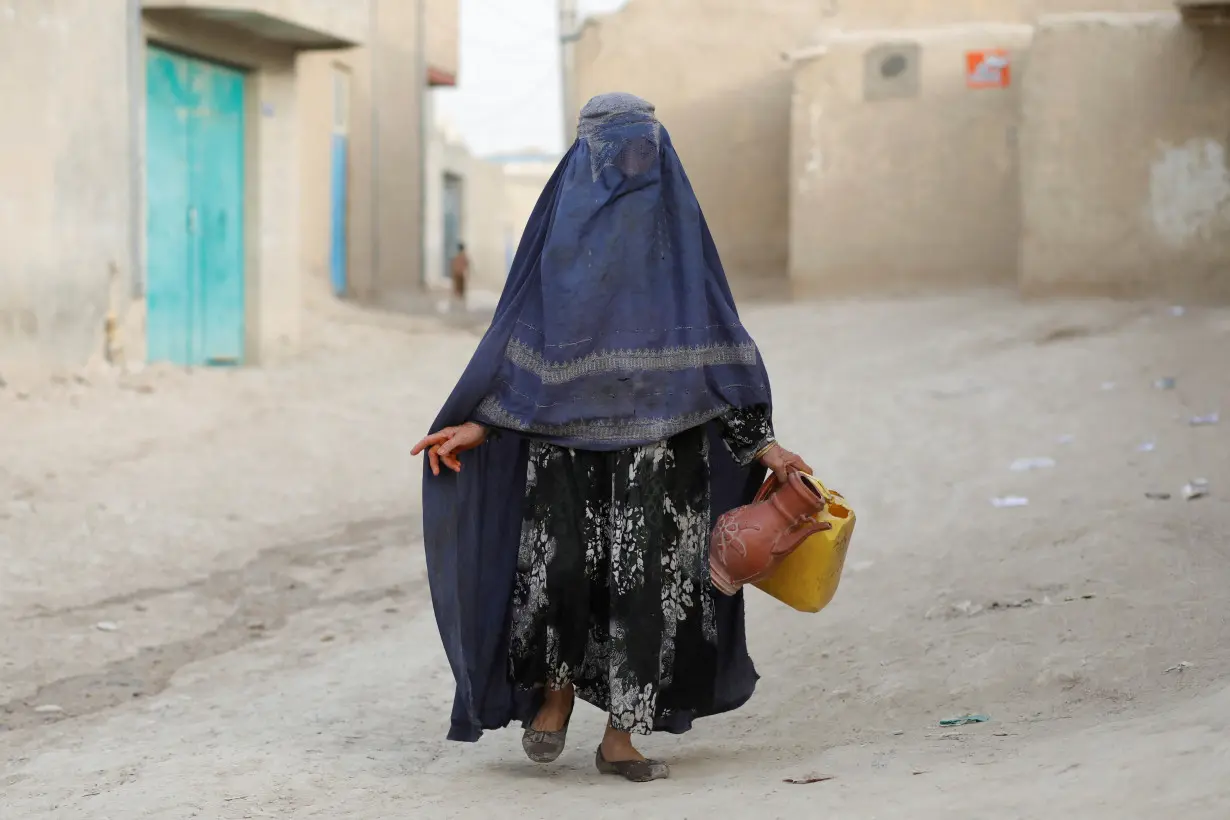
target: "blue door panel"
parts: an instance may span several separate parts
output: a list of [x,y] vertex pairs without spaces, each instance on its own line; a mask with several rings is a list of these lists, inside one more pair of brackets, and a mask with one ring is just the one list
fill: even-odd
[[188,123],[191,104],[187,63],[172,55],[151,48],[147,56],[146,74],[147,92],[147,275],[146,279],[147,325],[147,355],[150,360],[187,364],[192,348],[185,330],[190,326],[193,305],[190,277],[187,272],[190,260],[189,226],[190,212]]
[[335,133],[332,138],[331,162],[330,223],[331,227],[330,244],[330,279],[334,295],[342,296],[346,293],[347,283],[347,187],[348,139],[345,134]]
[[201,97],[197,116],[193,118],[190,136],[193,152],[191,188],[196,198],[199,217],[195,237],[196,252],[195,277],[197,290],[200,295],[195,323],[199,327],[197,357],[200,363],[221,365],[238,364],[243,360],[245,321],[243,217],[244,177],[243,135],[244,77],[236,71],[199,62],[194,68]]
[[147,56],[147,340],[149,360],[189,365],[242,363],[244,353],[245,311],[243,209],[244,193],[244,77],[240,72],[152,47]]

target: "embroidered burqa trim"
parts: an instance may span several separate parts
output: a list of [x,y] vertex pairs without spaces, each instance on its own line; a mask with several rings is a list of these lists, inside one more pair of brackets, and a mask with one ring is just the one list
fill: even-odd
[[737,365],[756,366],[758,359],[757,346],[751,342],[740,344],[717,343],[705,345],[604,351],[563,362],[547,362],[543,356],[520,340],[512,338],[506,349],[506,359],[514,365],[537,376],[543,384],[558,385],[584,377],[609,373],[641,371],[674,371],[723,365]]

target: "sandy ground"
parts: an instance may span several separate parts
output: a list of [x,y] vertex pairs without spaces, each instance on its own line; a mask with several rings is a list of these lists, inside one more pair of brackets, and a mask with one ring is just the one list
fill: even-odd
[[[1023,305],[999,293],[922,300],[747,308],[775,379],[779,434],[852,500],[861,518],[837,601],[819,616],[794,613],[755,591],[749,594],[750,645],[764,677],[755,700],[739,713],[702,722],[688,737],[649,739],[645,750],[673,761],[674,779],[642,787],[598,778],[590,763],[603,718],[591,709],[574,722],[570,748],[556,767],[536,768],[520,755],[517,731],[494,733],[471,746],[443,742],[452,690],[426,596],[418,523],[418,472],[406,449],[428,422],[478,338],[429,318],[400,319],[343,312],[313,320],[309,353],[289,365],[237,372],[100,374],[0,388],[0,818],[289,818],[618,817],[1033,818],[1225,820],[1230,814],[1230,424],[1190,426],[1189,417],[1230,410],[1230,312],[1102,303]],[[990,716],[985,724],[942,729],[940,720],[972,712]],[[1054,458],[1055,466],[1023,473],[1009,468],[1018,457]],[[1207,478],[1209,496],[1185,501],[1183,484]],[[1028,507],[994,508],[992,497],[1027,496]],[[823,773],[835,779],[802,786],[782,782]]]

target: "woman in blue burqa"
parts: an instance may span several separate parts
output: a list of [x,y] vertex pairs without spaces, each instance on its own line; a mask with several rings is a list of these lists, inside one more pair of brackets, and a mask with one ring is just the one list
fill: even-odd
[[562,753],[576,697],[607,712],[607,729],[594,757],[598,771],[641,782],[669,776],[667,764],[645,758],[633,745],[633,735],[687,731],[695,718],[734,710],[749,700],[758,677],[746,649],[742,595],[723,596],[709,582],[708,547],[715,517],[750,501],[766,472],[810,468],[774,441],[769,383],[758,348],[740,321],[717,251],[689,181],[652,105],[629,94],[594,97],[581,111],[576,141],[553,173],[529,220],[491,325],[427,436],[412,451],[426,454],[423,499],[426,558],[435,614],[456,682],[450,739],[475,742],[483,731],[522,721],[524,750],[534,762],[552,762]]

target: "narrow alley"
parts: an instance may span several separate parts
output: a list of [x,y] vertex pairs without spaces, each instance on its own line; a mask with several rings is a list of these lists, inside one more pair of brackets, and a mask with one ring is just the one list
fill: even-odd
[[[191,372],[151,367],[135,373],[85,372],[0,388],[0,619],[0,791],[5,819],[543,817],[581,812],[590,817],[906,818],[977,817],[1224,820],[1229,813],[1230,650],[1225,640],[1230,612],[1230,421],[1206,418],[1230,400],[1230,311],[1096,302],[1021,305],[1013,295],[985,294],[925,299],[745,307],[774,379],[780,433],[855,505],[860,520],[836,602],[819,615],[805,616],[749,591],[749,644],[763,679],[748,709],[706,721],[684,738],[653,738],[647,750],[670,756],[675,778],[643,789],[599,780],[590,762],[603,717],[580,712],[570,748],[556,767],[536,768],[518,751],[519,732],[492,733],[475,747],[444,742],[452,684],[432,618],[418,528],[420,468],[408,455],[478,340],[478,329],[341,308],[308,320],[303,357],[272,368]],[[985,714],[987,722],[945,728],[943,719]],[[1206,479],[1207,496],[1186,500],[1184,485]],[[1026,506],[994,506],[1003,497],[1029,499]]]

